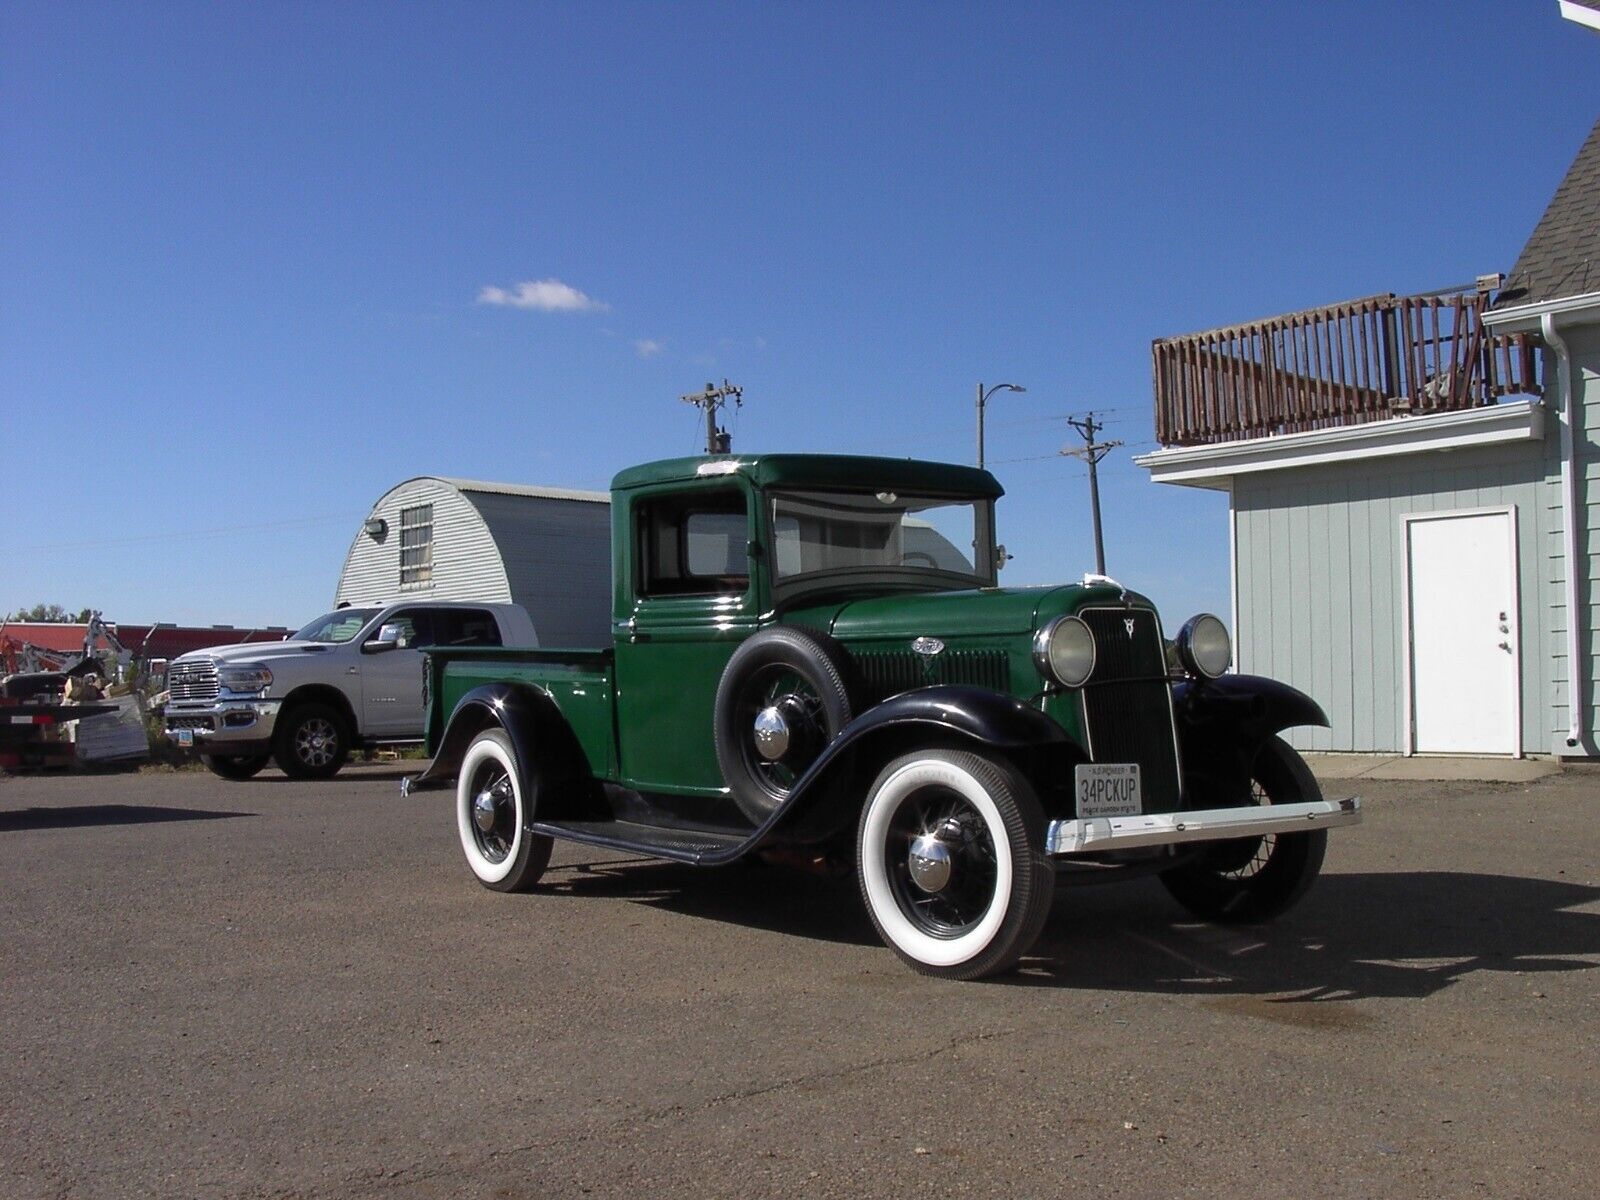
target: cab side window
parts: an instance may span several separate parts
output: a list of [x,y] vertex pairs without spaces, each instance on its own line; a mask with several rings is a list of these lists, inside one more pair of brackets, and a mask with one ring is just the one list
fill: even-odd
[[647,596],[739,595],[748,589],[748,512],[744,494],[732,489],[643,502],[636,511],[637,578],[641,581],[640,594]]
[[441,609],[432,611],[433,627],[437,646],[499,646],[503,644],[496,621],[492,613],[484,610],[460,609]]

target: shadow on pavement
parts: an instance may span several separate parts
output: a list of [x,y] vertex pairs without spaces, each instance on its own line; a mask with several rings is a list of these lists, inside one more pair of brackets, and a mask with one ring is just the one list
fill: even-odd
[[115,804],[33,808],[14,811],[0,811],[0,832],[217,819],[254,816],[254,813]]
[[1533,974],[1594,969],[1600,952],[1600,914],[1570,910],[1600,900],[1600,888],[1557,880],[1455,872],[1338,873],[1321,878],[1301,906],[1272,925],[1253,928],[1196,924],[1162,896],[1148,894],[1119,912],[1109,893],[1094,898],[1092,911],[1075,904],[1072,892],[1059,892],[1049,928],[1012,982],[1025,985],[1194,994],[1272,994],[1296,1001],[1428,996],[1475,972],[1491,971]]
[[[1325,874],[1299,908],[1267,927],[1233,927],[1196,923],[1151,880],[1092,888],[1059,888],[1048,927],[1019,972],[994,982],[1025,986],[1257,998],[1265,1017],[1319,1023],[1330,1018],[1293,1017],[1296,1001],[1426,997],[1477,971],[1518,972],[1528,975],[1595,969],[1600,952],[1600,913],[1571,911],[1600,900],[1600,888],[1557,880],[1485,874],[1426,872]],[[691,916],[820,940],[859,945],[877,944],[853,877],[829,878],[758,866],[703,870],[650,860],[614,860],[553,868],[540,891],[547,895],[622,899]]]
[[706,869],[647,859],[574,864],[552,869],[539,891],[557,896],[618,898],[690,916],[823,941],[860,945],[876,944],[877,939],[862,906],[853,876],[834,878],[753,863]]

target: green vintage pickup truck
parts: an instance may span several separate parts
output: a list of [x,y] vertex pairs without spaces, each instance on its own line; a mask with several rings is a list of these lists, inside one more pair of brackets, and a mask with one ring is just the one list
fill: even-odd
[[455,818],[466,861],[481,884],[505,892],[537,885],[557,837],[712,868],[751,856],[853,864],[867,910],[885,943],[919,972],[970,979],[1012,968],[1040,934],[1059,883],[1155,873],[1179,902],[1207,920],[1263,922],[1296,902],[1321,869],[1327,828],[1359,820],[1359,800],[1325,801],[1304,762],[1277,734],[1289,726],[1328,723],[1313,699],[1270,679],[1227,674],[1232,650],[1222,622],[1200,614],[1168,644],[1152,603],[1102,575],[1055,587],[997,587],[996,479],[978,468],[895,459],[812,455],[740,455],[676,459],[626,469],[613,480],[613,646],[591,650],[431,649],[425,679],[430,767],[409,786],[456,784]]

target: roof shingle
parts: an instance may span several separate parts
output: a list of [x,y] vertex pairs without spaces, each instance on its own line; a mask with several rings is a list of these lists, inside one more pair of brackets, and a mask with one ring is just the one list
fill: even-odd
[[1600,121],[1596,122],[1519,256],[1496,302],[1496,308],[1538,303],[1600,290]]

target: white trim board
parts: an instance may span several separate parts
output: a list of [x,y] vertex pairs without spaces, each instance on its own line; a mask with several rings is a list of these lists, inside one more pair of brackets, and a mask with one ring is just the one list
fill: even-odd
[[1544,437],[1546,407],[1538,400],[1521,400],[1479,408],[1427,416],[1399,417],[1368,423],[1200,446],[1169,448],[1133,458],[1135,462],[1149,470],[1153,481],[1223,490],[1238,475],[1359,460],[1540,440]]

